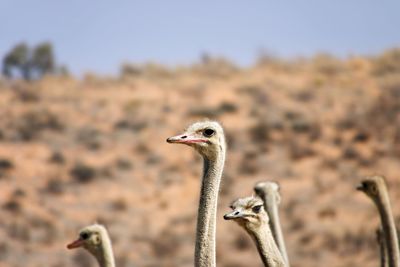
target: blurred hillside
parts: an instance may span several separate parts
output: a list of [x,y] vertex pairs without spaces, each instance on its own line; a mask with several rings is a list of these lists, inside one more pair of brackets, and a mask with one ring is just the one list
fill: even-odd
[[390,50],[374,58],[353,57],[343,60],[326,55],[318,55],[313,58],[287,61],[265,56],[254,67],[242,69],[226,60],[205,57],[200,64],[172,69],[155,64],[122,66],[121,77],[111,78],[88,75],[82,80],[65,77],[47,77],[30,83],[19,81],[0,81],[0,245],[0,267],[45,266],[56,267],[97,265],[85,251],[67,251],[66,244],[75,238],[80,228],[95,221],[106,224],[111,234],[118,266],[176,267],[193,266],[194,237],[202,161],[198,155],[188,147],[167,144],[164,139],[180,132],[193,121],[205,118],[217,119],[225,126],[228,142],[228,153],[219,202],[217,240],[217,265],[227,267],[261,266],[255,246],[243,230],[222,218],[232,200],[252,194],[253,183],[266,179],[279,181],[282,189],[281,218],[292,266],[379,266],[378,248],[375,239],[375,230],[379,223],[377,212],[369,199],[354,189],[359,177],[379,172],[387,177],[396,220],[400,223],[400,60],[400,50]]

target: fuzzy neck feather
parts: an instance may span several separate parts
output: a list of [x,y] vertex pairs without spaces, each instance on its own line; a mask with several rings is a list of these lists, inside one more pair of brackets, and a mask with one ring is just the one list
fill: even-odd
[[374,200],[377,206],[380,215],[384,238],[386,243],[386,245],[388,252],[388,259],[389,267],[400,267],[399,254],[399,247],[397,233],[393,216],[389,198],[386,188],[380,186],[379,191],[380,193]]
[[211,159],[204,157],[204,166],[200,197],[198,215],[195,254],[195,267],[215,267],[216,265],[215,243],[216,227],[216,215],[219,189],[225,158],[225,147],[221,145],[216,153],[215,158]]
[[256,231],[247,230],[255,242],[257,247],[257,249],[263,262],[265,267],[285,267],[284,260],[276,244],[270,229],[268,225],[264,225]]
[[111,242],[108,236],[106,235],[107,236],[102,235],[101,238],[102,238],[101,245],[98,247],[89,250],[94,256],[97,260],[99,264],[100,267],[115,267],[115,264],[113,252]]
[[282,256],[285,261],[287,267],[289,267],[289,261],[288,257],[281,227],[278,209],[279,204],[277,199],[276,192],[268,192],[267,194],[263,194],[263,199],[265,208],[268,214],[270,219],[269,223],[272,231],[273,236],[280,251]]

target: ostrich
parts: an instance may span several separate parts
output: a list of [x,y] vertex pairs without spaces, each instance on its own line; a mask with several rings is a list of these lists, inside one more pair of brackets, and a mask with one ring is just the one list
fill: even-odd
[[96,258],[98,262],[100,267],[115,267],[114,257],[113,254],[111,241],[109,237],[106,229],[104,226],[97,224],[93,224],[82,229],[79,233],[79,238],[66,246],[68,249],[72,249],[82,247],[88,251]]
[[198,211],[195,252],[195,267],[214,267],[216,264],[215,245],[216,225],[216,218],[218,195],[221,178],[224,164],[226,147],[223,129],[218,122],[211,121],[205,121],[192,124],[183,134],[168,138],[167,143],[173,143],[184,144],[193,147],[203,158],[204,164]]
[[280,221],[278,209],[278,205],[279,205],[281,201],[281,197],[279,191],[279,185],[274,182],[267,181],[265,182],[260,182],[255,185],[254,190],[258,196],[262,199],[264,203],[264,207],[270,219],[269,223],[272,231],[273,236],[285,262],[288,267],[290,266],[289,261],[288,255],[286,249],[282,231]]
[[397,233],[393,216],[391,208],[390,201],[386,184],[384,176],[373,176],[371,177],[367,177],[363,179],[357,189],[363,192],[372,199],[378,210],[380,215],[383,232],[384,239],[386,244],[388,259],[387,260],[389,267],[400,267],[399,247]]
[[269,222],[269,217],[264,208],[264,203],[260,198],[252,196],[236,200],[231,206],[233,211],[224,215],[224,220],[233,220],[246,230],[256,244],[258,251],[263,262],[266,267],[281,267],[285,266],[284,260],[277,246],[270,229]]

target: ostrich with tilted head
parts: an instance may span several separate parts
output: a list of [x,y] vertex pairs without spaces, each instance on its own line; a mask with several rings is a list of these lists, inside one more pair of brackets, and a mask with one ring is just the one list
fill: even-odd
[[250,197],[242,198],[232,202],[231,207],[232,211],[224,215],[224,220],[232,220],[239,224],[243,228],[244,228],[254,241],[256,245],[262,261],[266,267],[284,267],[285,263],[273,237],[269,224],[269,217],[264,208],[264,203],[259,197]]

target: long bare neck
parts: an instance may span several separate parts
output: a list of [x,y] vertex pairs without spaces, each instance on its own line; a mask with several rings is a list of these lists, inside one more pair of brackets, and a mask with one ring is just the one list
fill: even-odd
[[382,228],[381,227],[376,230],[377,243],[378,241],[380,252],[380,266],[383,267],[388,267],[388,265],[387,258],[388,258],[387,254],[387,250],[386,243]]
[[102,239],[102,244],[98,250],[92,251],[93,256],[94,255],[98,262],[100,267],[115,267],[115,264],[113,252],[111,242],[108,236],[103,236]]
[[195,254],[195,267],[215,267],[216,263],[215,245],[216,225],[216,215],[219,189],[225,158],[225,150],[221,146],[221,148],[215,159],[211,160],[204,158],[204,168],[201,188],[198,215]]
[[391,207],[389,198],[388,193],[385,187],[379,187],[380,193],[375,200],[380,216],[383,230],[384,238],[386,242],[386,246],[388,251],[388,259],[389,267],[400,267],[399,247],[397,233],[395,225]]
[[277,246],[270,229],[268,225],[263,227],[262,227],[257,231],[253,231],[247,230],[252,237],[256,244],[258,251],[263,262],[265,267],[282,267],[286,266],[283,258]]
[[264,205],[270,219],[269,223],[271,228],[272,234],[278,247],[285,262],[287,267],[289,267],[289,260],[283,236],[282,228],[281,227],[279,215],[278,206],[279,205],[277,199],[281,196],[276,196],[277,192],[268,192],[263,195],[263,197]]

